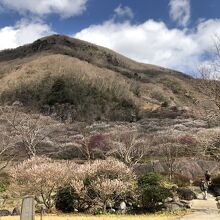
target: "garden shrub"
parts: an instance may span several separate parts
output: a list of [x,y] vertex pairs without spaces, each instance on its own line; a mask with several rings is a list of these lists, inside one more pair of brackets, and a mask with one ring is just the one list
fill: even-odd
[[138,178],[138,187],[142,189],[143,189],[147,187],[152,185],[157,186],[159,186],[161,181],[161,176],[157,173],[149,173],[144,175],[143,175]]
[[106,212],[107,204],[110,203],[113,205],[119,200],[124,200],[127,194],[133,190],[133,185],[134,177],[131,169],[122,162],[112,158],[108,158],[105,160],[97,160],[92,163],[88,164],[80,165],[78,170],[75,170],[73,176],[71,180],[71,185],[76,191],[80,198],[79,199],[80,203],[84,205],[86,204],[87,210],[97,210],[93,208],[98,206],[104,212]]
[[149,185],[142,191],[141,195],[141,199],[143,208],[144,208],[148,211],[152,212],[160,210],[165,199],[171,196],[173,196],[172,195],[169,189],[156,185]]
[[213,178],[212,179],[212,184],[216,185],[220,185],[220,175],[216,176]]
[[208,188],[213,192],[215,196],[220,196],[220,175],[218,175],[212,178],[212,183],[210,187]]
[[74,204],[76,201],[78,197],[74,190],[71,186],[66,186],[59,188],[59,189],[56,195],[56,203],[55,205],[56,209],[65,213],[69,213],[74,211]]
[[138,186],[141,198],[141,202],[142,208],[146,209],[148,211],[152,212],[160,210],[162,206],[162,204],[167,197],[172,196],[172,195],[169,189],[166,188],[161,186],[161,176],[157,173],[148,173],[138,178]]

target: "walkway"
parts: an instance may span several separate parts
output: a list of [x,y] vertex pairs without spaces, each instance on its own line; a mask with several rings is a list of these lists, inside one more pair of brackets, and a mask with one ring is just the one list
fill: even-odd
[[191,213],[181,218],[181,220],[220,220],[220,209],[217,208],[217,202],[215,201],[215,197],[214,197],[210,194],[208,194],[208,198],[207,200],[203,200],[202,197],[202,195],[200,194],[198,199],[192,201],[192,206]]

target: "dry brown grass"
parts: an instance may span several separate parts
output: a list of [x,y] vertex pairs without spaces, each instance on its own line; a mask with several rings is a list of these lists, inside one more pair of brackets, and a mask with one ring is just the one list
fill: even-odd
[[[11,56],[18,52],[14,59],[1,59],[8,53],[4,52],[0,53],[0,94],[4,91],[12,91],[20,85],[23,87],[33,86],[39,82],[60,76],[66,76],[79,79],[83,82],[102,91],[115,91],[116,97],[121,97],[133,100],[140,110],[147,111],[155,110],[154,106],[148,106],[143,97],[150,97],[152,90],[160,90],[164,97],[168,100],[170,105],[187,106],[193,109],[197,106],[200,108],[204,108],[202,101],[207,98],[199,91],[196,85],[198,84],[196,80],[192,80],[182,75],[170,70],[151,65],[141,64],[131,60],[105,48],[99,47],[85,42],[72,39],[61,36],[52,36],[48,38],[56,38],[60,49],[58,51],[48,50],[36,52],[31,50],[31,45],[25,47],[25,50],[21,48],[14,50]],[[138,97],[135,96],[131,85],[138,83],[141,91]],[[69,46],[65,45],[66,39],[70,44]],[[211,109],[213,107],[212,103],[209,101]],[[25,54],[28,50],[31,54]],[[176,92],[175,87],[178,87]],[[195,106],[195,101],[197,102]]]
[[[16,88],[21,84],[26,87],[29,87],[38,83],[41,83],[43,80],[63,76],[71,78],[80,83],[84,83],[88,84],[92,87],[95,87],[102,92],[107,91],[114,91],[118,97],[128,97],[132,98],[133,96],[131,91],[131,87],[130,80],[126,79],[120,74],[110,70],[98,67],[88,63],[75,58],[63,55],[48,55],[46,56],[38,57],[34,60],[30,60],[19,67],[15,67],[13,68],[0,78],[1,85],[0,86],[0,92],[8,89],[10,90]],[[0,67],[0,72],[3,71],[4,73],[7,64]]]
[[[178,219],[178,216],[169,214],[168,215],[163,214],[159,215],[117,215],[91,216],[82,215],[84,216],[77,215],[73,215],[69,216],[68,215],[62,216],[47,216],[43,217],[43,220],[173,220]],[[14,217],[9,216],[11,217],[0,217],[0,220],[18,220],[21,218],[17,216],[16,217],[12,216]],[[38,216],[34,219],[36,220],[40,220],[40,217]]]

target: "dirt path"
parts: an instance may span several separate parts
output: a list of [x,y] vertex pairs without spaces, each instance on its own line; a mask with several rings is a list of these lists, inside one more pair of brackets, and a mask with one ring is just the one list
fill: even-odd
[[203,200],[201,195],[200,194],[198,199],[192,201],[192,213],[189,214],[181,218],[181,220],[220,220],[220,211],[217,207],[217,204],[214,197],[210,194],[208,194],[208,198],[207,200]]

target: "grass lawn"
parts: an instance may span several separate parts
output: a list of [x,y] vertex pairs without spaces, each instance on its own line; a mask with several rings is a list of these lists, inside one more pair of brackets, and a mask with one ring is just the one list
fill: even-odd
[[[61,215],[59,216],[55,215],[47,216],[43,216],[43,220],[173,220],[180,219],[178,218],[181,214],[158,214],[156,215],[102,215],[97,216],[75,215]],[[0,220],[20,220],[20,217],[12,216],[14,217],[8,216],[10,217],[0,217]],[[38,216],[34,218],[36,219],[34,220],[40,220],[40,217]]]

